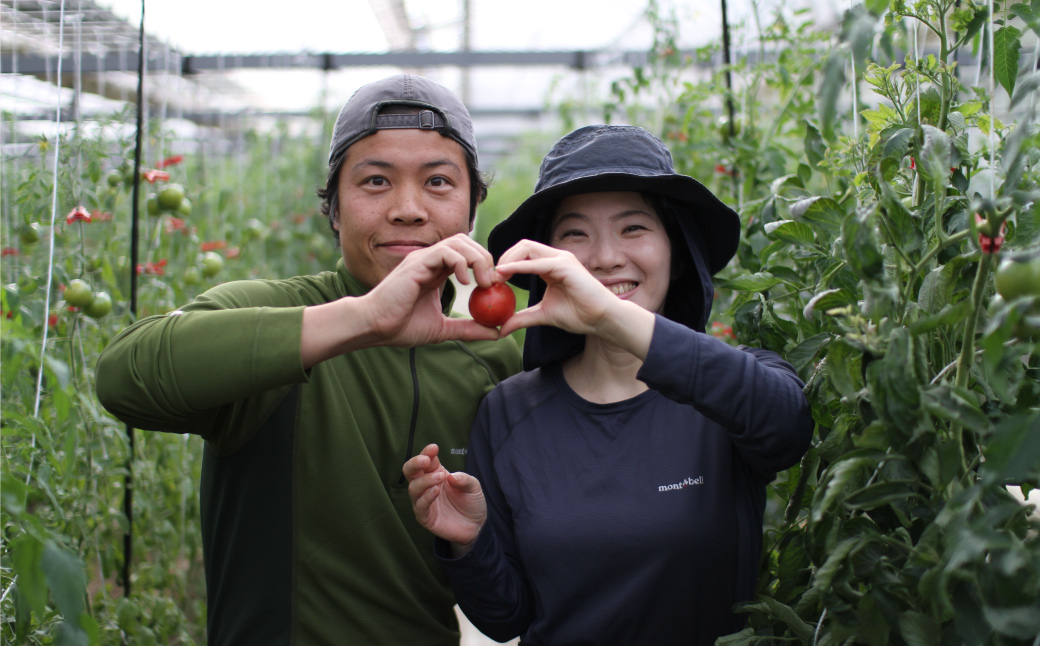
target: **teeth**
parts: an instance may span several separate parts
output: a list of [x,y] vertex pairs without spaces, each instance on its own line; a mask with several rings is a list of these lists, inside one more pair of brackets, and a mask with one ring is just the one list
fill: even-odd
[[629,282],[627,283],[623,283],[611,286],[610,289],[615,295],[620,295],[632,290],[636,287],[636,283]]

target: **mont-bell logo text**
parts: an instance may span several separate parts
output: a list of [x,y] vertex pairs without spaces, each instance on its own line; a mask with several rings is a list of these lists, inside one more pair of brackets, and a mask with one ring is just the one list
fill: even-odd
[[657,488],[659,492],[663,492],[676,490],[680,490],[693,485],[704,485],[704,480],[703,476],[698,476],[696,477],[686,477],[683,481],[673,484],[661,485]]

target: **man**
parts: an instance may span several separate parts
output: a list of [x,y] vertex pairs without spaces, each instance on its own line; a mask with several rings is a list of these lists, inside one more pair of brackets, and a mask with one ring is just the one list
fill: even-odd
[[458,644],[459,637],[450,588],[431,551],[432,537],[416,524],[401,471],[402,463],[432,441],[444,446],[449,469],[462,470],[470,425],[480,399],[500,380],[520,370],[519,349],[508,339],[498,342],[498,331],[465,319],[447,317],[454,292],[448,276],[489,286],[494,271],[491,255],[466,235],[486,189],[478,173],[475,140],[468,111],[451,91],[424,78],[400,74],[360,88],[340,111],[332,138],[327,185],[319,194],[343,253],[335,272],[276,281],[243,281],[216,286],[182,309],[132,324],[107,347],[97,366],[97,393],[106,409],[139,429],[201,434],[206,439],[201,490],[210,644]]

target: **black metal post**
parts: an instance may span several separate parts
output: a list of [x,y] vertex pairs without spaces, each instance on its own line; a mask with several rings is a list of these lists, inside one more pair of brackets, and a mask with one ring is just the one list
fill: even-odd
[[[137,100],[134,171],[134,178],[132,194],[132,216],[130,274],[130,310],[132,319],[137,320],[137,267],[139,255],[139,216],[142,144],[144,127],[143,120],[145,61],[145,0],[141,0],[142,11],[139,38]],[[132,560],[133,526],[133,466],[135,451],[135,437],[134,428],[127,424],[126,429],[129,446],[129,452],[124,483],[124,510],[127,520],[127,529],[124,535],[124,559],[122,576],[124,588],[124,596],[129,597],[131,593],[131,582],[130,573]]]

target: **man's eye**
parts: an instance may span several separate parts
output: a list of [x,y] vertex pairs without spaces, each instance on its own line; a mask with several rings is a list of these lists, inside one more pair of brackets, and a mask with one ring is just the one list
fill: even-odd
[[385,186],[389,184],[385,177],[379,176],[373,176],[366,179],[365,183],[374,186]]
[[437,187],[445,187],[450,185],[450,182],[445,177],[437,176],[430,179],[429,182],[432,186]]

